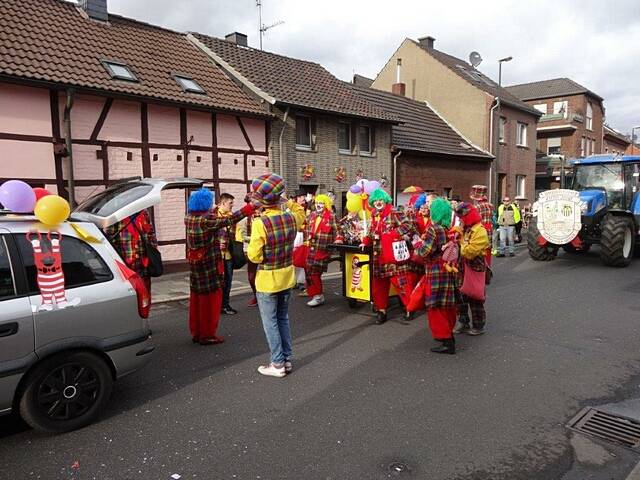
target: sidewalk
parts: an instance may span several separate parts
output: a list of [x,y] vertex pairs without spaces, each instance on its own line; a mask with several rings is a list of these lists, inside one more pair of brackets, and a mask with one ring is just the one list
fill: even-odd
[[[167,274],[152,280],[152,295],[153,303],[155,304],[188,299],[190,294],[189,281],[189,271]],[[237,295],[247,293],[251,291],[247,278],[247,273],[246,268],[235,270],[232,284],[231,295]],[[338,278],[341,275],[339,262],[333,262],[329,264],[328,272],[323,275],[324,279]]]

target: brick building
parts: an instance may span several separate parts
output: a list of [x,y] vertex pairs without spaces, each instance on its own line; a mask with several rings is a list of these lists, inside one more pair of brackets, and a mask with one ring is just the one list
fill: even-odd
[[542,114],[537,126],[537,148],[539,152],[537,163],[536,190],[542,190],[559,187],[559,176],[562,162],[568,165],[568,160],[590,155],[603,153],[604,135],[604,111],[603,98],[567,77],[510,86],[506,88],[511,94],[528,103]]
[[[0,51],[12,53],[0,56],[0,181],[17,178],[77,201],[126,177],[172,177],[189,176],[202,179],[218,192],[222,190],[245,196],[251,178],[267,171],[267,126],[270,116],[254,99],[248,96],[182,34],[107,13],[106,0],[86,0],[81,6],[61,0],[3,0],[0,5]],[[179,263],[185,257],[185,191],[168,191],[164,202],[153,209],[153,215],[163,259]]]
[[394,153],[394,185],[393,192],[398,203],[403,203],[403,196],[400,192],[407,187],[415,185],[449,198],[458,197],[466,199],[472,185],[485,182],[487,178],[493,156],[473,144],[452,127],[426,103],[410,99],[402,95],[359,86],[368,84],[359,76],[354,81],[354,87],[361,96],[373,104],[397,117],[403,123],[392,126],[392,149]]
[[620,132],[605,124],[604,126],[603,149],[602,153],[618,155],[624,155],[626,150],[632,144],[629,138]]
[[[434,48],[435,38],[425,37],[418,40],[405,39],[379,73],[372,84],[374,88],[393,92],[394,84],[406,84],[404,95],[414,100],[425,101],[436,110],[458,131],[473,144],[486,151],[499,153],[498,166],[493,165],[483,182],[491,185],[492,191],[501,195],[507,194],[532,199],[534,194],[536,123],[541,114],[529,105],[502,89],[492,80],[468,63]],[[500,143],[496,145],[498,128],[500,132]]]
[[310,192],[327,191],[335,193],[338,212],[345,205],[347,188],[360,176],[370,179],[382,180],[390,184],[392,172],[391,165],[391,125],[397,122],[394,118],[357,95],[349,84],[339,80],[318,64],[247,47],[247,35],[233,33],[224,40],[198,34],[189,35],[190,41],[204,52],[247,92],[268,106],[275,118],[270,127],[269,157],[274,171],[283,175],[290,191],[301,188]]

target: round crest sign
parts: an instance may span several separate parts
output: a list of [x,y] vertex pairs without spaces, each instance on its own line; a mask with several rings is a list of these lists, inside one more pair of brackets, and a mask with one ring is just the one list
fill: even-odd
[[536,203],[537,217],[537,225],[541,235],[549,242],[559,245],[566,244],[570,242],[577,236],[581,229],[581,204],[579,192],[573,190],[563,189],[549,190],[541,193],[539,199]]

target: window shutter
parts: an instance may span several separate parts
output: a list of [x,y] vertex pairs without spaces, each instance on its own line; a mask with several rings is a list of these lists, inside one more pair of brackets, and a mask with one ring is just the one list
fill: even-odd
[[351,146],[352,154],[355,150],[357,144],[359,150],[358,140],[359,124],[358,122],[352,122],[351,125]]
[[311,144],[311,148],[314,149],[316,148],[317,132],[317,124],[316,117],[311,115],[310,120]]
[[375,154],[376,150],[376,128],[373,124],[370,128],[370,134],[371,144],[370,151],[371,149],[371,154]]

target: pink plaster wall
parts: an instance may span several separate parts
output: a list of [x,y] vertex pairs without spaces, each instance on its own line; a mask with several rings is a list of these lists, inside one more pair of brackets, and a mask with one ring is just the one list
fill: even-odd
[[[243,155],[241,154],[220,153],[219,157],[221,161],[219,165],[219,178],[224,179],[244,179],[244,172]],[[237,165],[235,162],[237,159]]]
[[4,83],[0,83],[0,132],[30,135],[52,136],[50,101],[49,93],[47,89],[17,86]]
[[[174,149],[150,149],[151,169],[151,177],[184,177],[184,153],[182,150]],[[177,157],[179,155],[183,158],[178,162]],[[158,160],[154,160],[156,154]]]
[[234,116],[224,115],[219,114],[217,117],[217,127],[216,131],[218,147],[248,150],[248,146],[245,140],[241,130]]
[[254,148],[255,151],[266,152],[265,135],[265,121],[257,119],[249,118],[241,118],[241,120]]
[[181,244],[177,245],[165,245],[159,246],[159,250],[161,253],[163,261],[178,260],[185,260],[185,245]]
[[[76,93],[71,111],[71,130],[73,139],[89,139],[101,113],[106,100],[106,98],[92,95],[77,95]],[[64,135],[64,111],[66,104],[66,94],[59,94],[59,113],[61,130],[61,134]]]
[[74,174],[75,178],[79,180],[103,180],[103,160],[96,157],[96,151],[100,151],[99,147],[88,145],[81,145],[73,144],[73,152]]
[[187,111],[187,138],[193,136],[192,145],[211,146],[212,144],[212,113],[196,111]]
[[[188,176],[191,177],[207,180],[211,180],[213,176],[212,152],[198,151],[191,151],[189,155],[188,170]],[[200,162],[197,161],[197,157],[200,157]]]
[[0,140],[0,177],[21,179],[36,178],[47,178],[56,179],[53,149],[53,144],[44,142],[31,142],[8,140]]
[[[142,166],[142,154],[141,149],[116,147],[108,147],[109,165],[109,179],[116,179],[134,176],[142,176],[143,171]],[[127,153],[132,152],[132,161],[127,160]]]
[[52,194],[57,195],[55,194],[59,194],[57,187],[57,185],[53,184],[45,184],[44,187],[47,190]]
[[141,142],[141,121],[140,104],[136,102],[114,100],[106,120],[98,137],[101,140],[120,141]]
[[[248,176],[249,180],[253,179],[263,174],[270,172],[270,168],[266,166],[269,160],[267,156],[249,155],[247,156],[248,166]],[[252,161],[255,162],[255,166],[252,165]]]
[[150,104],[148,107],[148,117],[149,139],[149,143],[174,144],[180,144],[180,116],[179,109],[175,108]]
[[224,193],[228,193],[234,196],[235,198],[234,210],[242,207],[244,198],[247,193],[247,189],[246,185],[240,184],[220,183],[220,194]]

